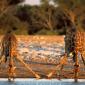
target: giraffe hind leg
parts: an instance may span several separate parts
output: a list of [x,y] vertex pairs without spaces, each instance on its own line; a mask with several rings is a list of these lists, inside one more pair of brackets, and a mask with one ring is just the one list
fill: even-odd
[[16,67],[14,65],[13,57],[10,57],[9,63],[8,74],[9,72],[8,77],[8,81],[14,81],[15,75],[15,71]]

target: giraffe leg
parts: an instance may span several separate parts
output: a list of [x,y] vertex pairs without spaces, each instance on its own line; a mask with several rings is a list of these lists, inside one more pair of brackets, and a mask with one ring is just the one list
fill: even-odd
[[74,71],[74,77],[76,83],[78,80],[78,75],[79,69],[78,56],[78,52],[76,52],[75,58]]
[[[67,54],[63,55],[65,56],[61,56],[63,57],[61,58],[59,63],[56,67],[57,70],[58,68],[59,72],[59,77],[60,77],[64,66],[67,62]],[[50,72],[47,76],[48,78],[52,77],[52,75],[56,72],[54,71]],[[59,69],[60,67],[60,70]]]
[[13,66],[9,65],[8,70],[8,81],[10,82],[11,81],[11,77],[12,73],[11,72],[12,67]]
[[9,63],[9,69],[8,70],[9,74],[8,81],[11,81],[13,79],[14,81],[15,75],[15,69],[16,67],[14,65],[13,58],[14,57],[10,58]]
[[19,58],[21,57],[16,56],[16,57],[27,69],[34,74],[37,79],[41,78],[40,77],[40,76],[29,67],[29,65],[24,62],[23,59]]
[[58,77],[59,75],[59,80],[60,80],[62,76],[62,72],[64,67],[64,65],[61,65],[60,72],[59,70],[59,74]]
[[75,63],[74,68],[74,74],[75,82],[79,81],[78,80],[77,81],[78,77],[79,65],[76,65]]
[[60,67],[59,75],[59,79],[61,79],[62,75],[62,72],[64,67],[67,63],[67,54],[65,54],[60,61],[61,66]]
[[[52,77],[52,76],[56,71],[54,69],[53,71],[47,74],[48,79]],[[56,69],[59,69],[60,65],[59,63],[56,67]]]
[[15,72],[15,67],[13,66],[14,67],[9,67],[9,75],[8,80],[11,81],[12,81],[13,78],[13,82],[15,78],[15,74],[14,70]]

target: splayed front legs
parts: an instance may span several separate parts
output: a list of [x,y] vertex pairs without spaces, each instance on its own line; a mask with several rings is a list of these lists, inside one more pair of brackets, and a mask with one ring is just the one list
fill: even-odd
[[[13,57],[10,57],[9,60],[9,67],[8,71],[9,75],[8,79],[10,82],[13,78],[14,81],[15,75],[15,71],[16,67],[14,66]],[[29,65],[24,62],[22,58],[21,60],[21,56],[20,58],[19,55],[15,57],[16,59],[22,63],[25,67],[26,68],[31,72],[32,72],[33,75],[38,79],[41,77],[29,67]]]

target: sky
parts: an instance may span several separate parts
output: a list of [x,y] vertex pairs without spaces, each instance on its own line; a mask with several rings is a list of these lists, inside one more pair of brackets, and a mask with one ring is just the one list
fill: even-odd
[[[40,0],[25,0],[25,2],[23,4],[36,5],[40,5]],[[55,3],[51,1],[50,2],[49,4],[56,6],[57,6],[59,5],[55,5]]]
[[26,4],[35,5],[39,5],[40,4],[40,0],[25,0],[24,4],[25,3]]

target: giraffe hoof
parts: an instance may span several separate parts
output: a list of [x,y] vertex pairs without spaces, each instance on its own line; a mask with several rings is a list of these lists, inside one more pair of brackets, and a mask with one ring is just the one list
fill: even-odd
[[8,79],[9,82],[13,82],[14,81],[14,77],[13,79],[9,78]]
[[11,78],[8,78],[8,81],[11,82]]
[[36,75],[36,79],[39,79],[42,78],[38,75]]

